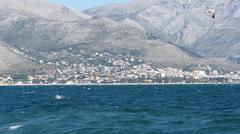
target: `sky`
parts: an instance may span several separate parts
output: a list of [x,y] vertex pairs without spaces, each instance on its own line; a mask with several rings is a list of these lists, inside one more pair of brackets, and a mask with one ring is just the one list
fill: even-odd
[[130,0],[50,0],[53,2],[62,4],[66,6],[71,7],[75,9],[82,10],[88,9],[90,8],[99,6],[107,4],[118,3],[125,3],[129,1]]

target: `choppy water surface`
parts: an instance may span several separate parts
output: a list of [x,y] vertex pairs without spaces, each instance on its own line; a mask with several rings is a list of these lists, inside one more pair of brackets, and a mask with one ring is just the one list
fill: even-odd
[[114,133],[118,134],[121,133],[125,134],[134,133],[181,134],[240,134],[240,85],[166,85],[162,86],[48,86],[38,87],[34,86],[30,87],[0,87],[0,134],[61,134],[102,133],[106,134]]

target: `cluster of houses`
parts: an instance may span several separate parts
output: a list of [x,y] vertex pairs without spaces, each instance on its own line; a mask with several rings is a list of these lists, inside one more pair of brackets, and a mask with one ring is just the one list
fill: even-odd
[[62,68],[50,68],[33,73],[21,74],[12,74],[4,75],[0,76],[0,85],[4,85],[15,84],[19,85],[24,84],[65,84],[69,85],[76,84],[105,83],[240,83],[240,72],[221,73],[216,70],[211,70],[209,71],[196,69],[191,71],[184,71],[180,69],[168,67],[164,68],[157,68],[144,63],[143,64],[133,65],[131,67],[131,63],[121,60],[116,60],[111,62],[111,66],[100,65],[86,64],[83,63],[79,64],[71,64],[67,62],[56,62],[57,66]]
[[[43,54],[44,58],[42,59],[52,59],[54,60],[43,61],[45,60],[33,58],[27,54],[25,50],[21,49],[13,49],[18,53],[33,60],[50,67],[36,71],[31,71],[27,73],[17,74],[10,74],[0,75],[0,85],[11,85],[18,84],[16,85],[27,84],[66,84],[70,85],[75,84],[103,83],[240,83],[240,72],[220,72],[209,67],[199,67],[191,70],[183,70],[175,68],[167,67],[158,67],[145,63],[142,59],[131,56],[123,56],[119,58],[108,53],[94,52],[87,52],[74,54],[74,49],[70,48],[62,51]],[[65,57],[70,57],[82,57],[75,61],[61,60]]]

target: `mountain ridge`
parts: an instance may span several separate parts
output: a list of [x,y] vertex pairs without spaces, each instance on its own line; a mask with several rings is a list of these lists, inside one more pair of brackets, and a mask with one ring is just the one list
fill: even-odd
[[[229,47],[228,44],[223,45],[226,39],[221,40],[221,36],[216,36],[219,32],[216,30],[221,30],[227,33],[235,27],[235,30],[234,36],[228,36],[229,39],[238,42],[232,49],[236,51],[232,53],[239,56],[240,50],[235,48],[240,46],[239,41],[237,35],[239,35],[239,30],[236,29],[239,23],[240,6],[240,2],[236,0],[213,0],[202,1],[184,0],[172,0],[168,1],[164,0],[154,0],[145,2],[141,0],[135,0],[127,4],[117,5],[104,6],[97,8],[89,9],[83,12],[96,17],[108,17],[118,21],[129,17],[133,19],[142,25],[148,32],[153,34],[159,38],[167,40],[179,45],[187,47],[193,50],[197,53],[205,57],[216,57],[221,58],[226,56],[230,56],[230,54],[223,52],[225,48],[211,47],[212,38],[220,38],[218,43],[225,47]],[[206,50],[203,45],[207,46],[211,49],[207,52],[203,52]]]

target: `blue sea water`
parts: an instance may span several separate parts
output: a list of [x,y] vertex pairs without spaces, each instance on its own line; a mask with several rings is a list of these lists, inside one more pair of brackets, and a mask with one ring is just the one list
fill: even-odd
[[91,134],[142,134],[194,134],[240,134],[240,85],[184,85],[132,86],[120,86],[38,86],[0,87],[0,133],[3,134]]

